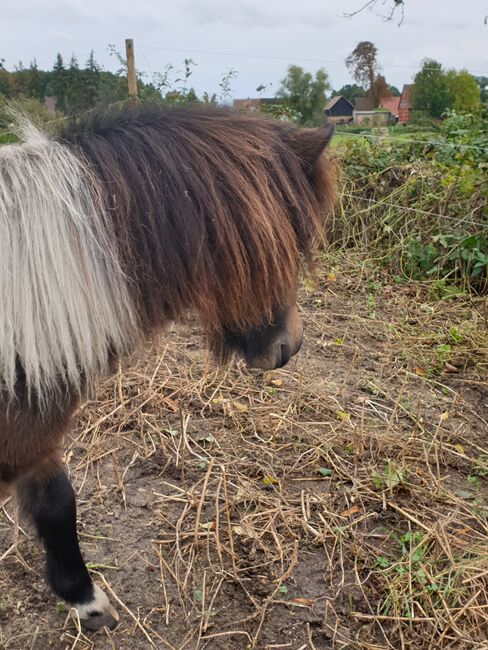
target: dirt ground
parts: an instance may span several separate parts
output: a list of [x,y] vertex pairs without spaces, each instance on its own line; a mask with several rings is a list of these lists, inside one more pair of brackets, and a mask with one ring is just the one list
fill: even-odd
[[84,554],[95,579],[106,591],[122,617],[116,630],[83,635],[70,611],[51,594],[43,579],[42,553],[31,531],[21,522],[15,547],[14,502],[0,508],[0,649],[127,649],[166,648],[176,650],[315,649],[488,648],[488,312],[486,300],[460,295],[439,300],[439,287],[390,283],[359,266],[351,271],[327,264],[315,288],[302,291],[300,303],[306,329],[303,350],[285,369],[265,374],[244,369],[240,362],[218,370],[203,352],[200,329],[194,324],[176,325],[115,377],[101,384],[97,399],[81,407],[66,453],[79,504],[79,527]]

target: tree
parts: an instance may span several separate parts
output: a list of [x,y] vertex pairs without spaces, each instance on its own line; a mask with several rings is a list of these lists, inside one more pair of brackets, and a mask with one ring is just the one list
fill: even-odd
[[374,100],[377,100],[379,106],[380,100],[387,97],[391,97],[390,88],[387,83],[383,75],[378,75],[373,83],[373,90],[371,94]]
[[12,89],[12,85],[11,74],[5,69],[4,64],[5,60],[0,58],[0,95],[7,97],[7,98],[11,96]]
[[480,100],[483,104],[488,102],[488,77],[482,76],[474,77],[478,86],[480,90]]
[[19,61],[14,67],[14,73],[13,77],[14,87],[14,93],[16,97],[23,96],[27,96],[29,83],[28,72],[24,67],[22,61]]
[[379,76],[378,73],[379,66],[377,60],[377,48],[371,41],[363,41],[358,44],[345,61],[346,66],[350,72],[354,80],[364,87],[369,95],[372,99],[376,108],[378,106],[380,97],[378,94],[379,88],[376,83]]
[[[79,65],[76,56],[72,54],[68,68],[64,72],[65,89],[64,100],[64,108],[70,112],[75,112],[84,107],[85,90],[82,77],[81,77]],[[57,102],[58,108],[59,106],[59,102]]]
[[444,71],[440,63],[433,60],[424,60],[421,71],[414,76],[413,108],[426,111],[432,118],[440,118],[448,109],[454,109],[458,112],[476,112],[480,107],[480,88],[475,78],[465,70],[458,71],[454,70]]
[[388,85],[388,88],[390,96],[396,97],[400,97],[401,95],[401,93],[399,89],[393,85]]
[[458,71],[451,70],[447,72],[447,81],[449,89],[454,101],[454,108],[456,112],[475,112],[479,110],[480,106],[480,89],[474,77],[465,70]]
[[101,70],[99,65],[95,59],[94,52],[95,51],[91,50],[83,72],[83,76],[86,96],[86,105],[90,108],[95,106],[97,102],[99,94],[100,78],[100,74]]
[[314,78],[310,72],[306,72],[302,67],[295,65],[289,65],[286,77],[281,81],[281,85],[277,93],[277,97],[284,99],[291,110],[300,115],[300,124],[312,126],[322,123],[324,119],[323,113],[326,101],[326,93],[330,88],[327,72],[322,68],[317,71]]
[[56,108],[62,111],[66,110],[66,98],[68,78],[66,69],[63,60],[62,55],[58,52],[51,76],[51,91],[56,100]]
[[29,96],[34,98],[42,102],[44,95],[44,89],[41,74],[37,66],[36,60],[31,62],[28,74],[28,84],[27,88]]
[[414,76],[414,85],[412,97],[413,105],[413,109],[427,112],[428,115],[433,118],[440,118],[445,111],[453,107],[454,103],[454,97],[446,75],[440,63],[431,59],[424,59],[421,70]]
[[332,92],[332,97],[337,96],[343,96],[348,99],[352,103],[354,103],[356,97],[364,95],[365,91],[363,87],[356,84],[346,84],[338,90]]

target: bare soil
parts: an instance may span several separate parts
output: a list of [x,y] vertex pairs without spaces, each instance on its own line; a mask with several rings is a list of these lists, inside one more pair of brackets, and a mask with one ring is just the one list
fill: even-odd
[[33,534],[22,521],[16,535],[13,500],[0,509],[0,649],[50,649],[260,649],[321,650],[341,648],[487,648],[488,619],[488,333],[486,300],[462,296],[436,301],[430,287],[416,284],[394,285],[361,269],[342,273],[328,265],[313,290],[303,290],[300,303],[307,333],[301,352],[285,369],[265,374],[247,370],[239,363],[217,369],[204,353],[199,328],[191,323],[175,326],[111,379],[101,384],[97,399],[82,406],[65,452],[79,501],[79,527],[84,554],[95,580],[105,589],[122,617],[116,630],[87,635],[80,633],[75,616],[48,590],[43,578],[42,552]]

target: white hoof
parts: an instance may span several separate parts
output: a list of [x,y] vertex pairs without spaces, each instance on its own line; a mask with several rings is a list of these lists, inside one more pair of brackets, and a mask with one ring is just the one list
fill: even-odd
[[105,593],[96,585],[94,585],[94,596],[92,600],[86,603],[80,604],[73,604],[72,607],[77,610],[82,627],[88,630],[94,631],[106,627],[113,629],[119,623],[119,615],[111,605]]

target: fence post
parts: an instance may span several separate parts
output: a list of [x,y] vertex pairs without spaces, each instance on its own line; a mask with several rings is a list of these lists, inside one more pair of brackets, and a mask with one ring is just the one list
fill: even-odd
[[125,39],[126,52],[127,68],[128,90],[129,99],[134,102],[137,98],[137,82],[135,65],[134,52],[134,46],[133,39]]

